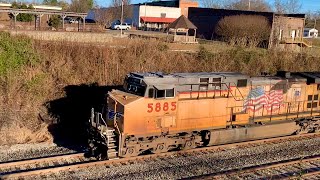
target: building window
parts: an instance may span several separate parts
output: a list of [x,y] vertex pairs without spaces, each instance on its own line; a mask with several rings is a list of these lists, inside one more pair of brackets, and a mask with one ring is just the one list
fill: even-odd
[[317,102],[313,102],[312,104],[312,108],[316,108],[318,104]]
[[314,100],[317,101],[318,99],[318,95],[314,95]]
[[312,101],[312,95],[308,95],[308,101]]
[[307,108],[312,108],[310,107],[315,108],[318,106],[318,102],[314,102],[312,103],[307,103]]
[[281,29],[280,28],[279,37],[280,42],[282,39],[283,34],[283,30]]
[[311,103],[307,103],[307,108],[311,108]]
[[165,18],[166,17],[166,13],[162,13],[160,14],[161,18]]

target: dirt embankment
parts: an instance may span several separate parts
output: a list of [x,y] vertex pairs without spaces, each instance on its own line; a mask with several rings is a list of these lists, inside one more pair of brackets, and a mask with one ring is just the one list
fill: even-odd
[[201,46],[199,52],[190,54],[181,52],[173,52],[168,50],[168,44],[156,41],[146,41],[137,39],[129,40],[120,48],[100,45],[81,45],[80,43],[48,42],[33,40],[23,36],[11,36],[7,33],[0,33],[0,125],[0,144],[24,143],[28,142],[66,140],[85,140],[85,127],[92,107],[101,108],[104,101],[106,92],[116,85],[122,85],[124,75],[132,71],[154,71],[175,72],[220,71],[238,71],[252,75],[257,75],[261,72],[269,72],[273,73],[279,70],[302,71],[320,71],[320,58],[306,53],[300,53],[269,51],[260,49],[245,49],[232,47],[214,54]]

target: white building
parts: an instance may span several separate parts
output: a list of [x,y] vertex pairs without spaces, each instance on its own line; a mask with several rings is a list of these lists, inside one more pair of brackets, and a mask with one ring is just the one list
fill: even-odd
[[181,13],[181,9],[180,8],[172,7],[150,6],[140,5],[134,5],[133,9],[133,13],[132,20],[133,26],[140,28],[156,29],[160,29],[164,28],[169,24],[176,20],[176,19],[180,17]]
[[318,36],[318,30],[314,28],[304,28],[304,38],[317,38]]

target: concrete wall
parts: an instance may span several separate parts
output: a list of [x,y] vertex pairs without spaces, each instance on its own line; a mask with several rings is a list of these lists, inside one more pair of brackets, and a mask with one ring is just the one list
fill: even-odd
[[112,35],[104,33],[95,33],[75,32],[63,32],[43,31],[8,31],[10,34],[15,35],[25,35],[34,39],[48,41],[62,41],[71,42],[92,43],[99,43],[112,42],[113,38]]

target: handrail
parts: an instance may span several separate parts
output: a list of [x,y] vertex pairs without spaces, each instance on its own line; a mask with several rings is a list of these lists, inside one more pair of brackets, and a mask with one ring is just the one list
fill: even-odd
[[[236,88],[240,94],[242,99],[238,100],[236,99],[236,96],[234,95],[233,94],[232,91],[230,91],[231,88],[230,88],[230,85],[228,86],[225,82],[224,84],[227,88],[228,89],[228,93],[231,93],[232,97],[234,97],[234,98],[236,101],[244,100],[244,98],[241,92],[237,87]],[[230,84],[230,83],[229,83]],[[234,84],[235,84],[235,83]]]
[[107,127],[107,124],[103,118],[102,113],[97,113],[98,115],[102,120],[105,126]]
[[114,119],[114,125],[116,129],[117,130],[119,135],[118,150],[118,155],[120,155],[121,149],[121,133],[119,127],[117,123],[117,121],[118,120]]
[[[212,82],[214,83],[206,83],[190,84],[184,84],[186,85],[190,85],[190,98],[192,98],[192,97],[191,93],[195,91],[191,91],[193,90],[193,86],[199,86],[198,89],[198,97],[197,95],[198,99],[200,96],[200,92],[206,92],[206,96],[208,97],[208,91],[209,91],[208,89],[203,91],[200,90],[200,85],[214,85],[214,87],[220,87],[219,89],[220,95],[221,97],[222,93],[222,87],[226,87],[227,91],[228,89],[228,95],[230,92],[233,98],[237,101],[244,100],[243,94],[241,92],[238,88],[237,86],[235,91],[238,91],[241,97],[241,99],[236,99],[236,96],[231,92],[233,91],[230,91],[231,89],[229,84],[229,87],[227,83],[218,83]],[[218,89],[214,89],[214,95],[213,98],[216,97],[216,93],[215,91]],[[236,85],[233,81],[232,84]],[[228,96],[229,98],[229,95]]]

